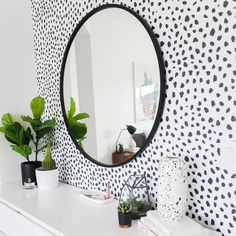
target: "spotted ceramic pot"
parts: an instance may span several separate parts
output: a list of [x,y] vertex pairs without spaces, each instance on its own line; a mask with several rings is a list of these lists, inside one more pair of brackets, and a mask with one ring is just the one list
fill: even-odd
[[180,221],[184,218],[186,214],[188,185],[187,184],[187,167],[185,162],[182,158],[176,157],[165,157],[160,162],[159,170],[158,189],[158,208],[157,206],[158,213],[161,219],[172,222]]

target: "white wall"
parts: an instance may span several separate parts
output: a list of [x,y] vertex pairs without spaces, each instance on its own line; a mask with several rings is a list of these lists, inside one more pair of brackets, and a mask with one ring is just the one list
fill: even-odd
[[[33,45],[33,34],[32,29],[31,8],[30,1],[0,0],[0,116],[7,112],[9,112],[17,116],[30,113],[29,108],[30,100],[37,94]],[[0,134],[0,183],[13,181],[21,178],[20,169],[20,163],[24,161],[23,157],[14,152],[11,151],[9,145],[2,134]]]
[[76,56],[78,77],[76,79],[78,83],[78,88],[79,100],[78,98],[79,104],[80,112],[86,112],[91,116],[87,119],[81,121],[87,123],[88,130],[86,136],[87,138],[83,141],[83,145],[86,151],[89,150],[89,156],[96,158],[97,156],[97,144],[96,133],[96,125],[95,106],[94,95],[93,90],[94,90],[92,70],[92,63],[91,46],[90,35],[86,32],[79,35],[79,41],[77,36],[75,41],[76,49]]
[[97,145],[96,132],[95,120],[94,95],[93,90],[92,69],[91,48],[90,41],[90,37],[84,26],[78,33],[73,42],[70,48],[65,68],[64,85],[64,100],[66,111],[69,110],[70,104],[70,97],[74,98],[76,105],[76,114],[85,112],[89,114],[90,118],[80,121],[87,124],[88,130],[86,136],[90,138],[83,141],[83,147],[86,147],[86,151],[89,151],[89,155],[95,158],[97,157]]

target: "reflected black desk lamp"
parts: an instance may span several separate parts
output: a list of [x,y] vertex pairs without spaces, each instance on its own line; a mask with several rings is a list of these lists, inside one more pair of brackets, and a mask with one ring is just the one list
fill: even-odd
[[121,129],[120,133],[119,134],[118,138],[116,142],[116,153],[118,153],[118,142],[122,132],[125,130],[129,130],[127,131],[131,134],[129,135],[133,135],[136,131],[136,128],[135,127],[130,125],[126,125],[127,128]]

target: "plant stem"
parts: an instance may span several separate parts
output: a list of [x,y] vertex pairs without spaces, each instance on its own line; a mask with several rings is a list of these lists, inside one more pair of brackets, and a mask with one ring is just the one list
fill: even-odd
[[35,158],[35,162],[37,162],[38,156],[38,143],[39,141],[38,136],[38,132],[36,132],[36,139],[35,146],[36,150],[34,151],[36,152],[35,156],[36,154]]

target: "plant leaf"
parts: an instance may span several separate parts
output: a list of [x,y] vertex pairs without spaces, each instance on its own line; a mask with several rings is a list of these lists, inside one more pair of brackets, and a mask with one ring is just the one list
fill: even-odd
[[76,115],[75,116],[76,109],[76,105],[74,100],[71,96],[70,101],[70,108],[67,112],[68,129],[72,132],[72,134],[77,141],[80,146],[82,147],[82,141],[86,138],[85,136],[87,132],[87,127],[85,123],[83,123],[79,122],[79,120],[87,118],[89,118],[89,114],[85,113],[79,113]]
[[49,133],[54,129],[52,128],[45,128],[39,131],[38,132],[38,139],[40,139],[44,136]]
[[33,116],[36,119],[40,119],[44,111],[45,107],[45,102],[44,98],[43,98],[39,96],[35,97],[31,102],[31,105],[30,105]]
[[54,128],[56,123],[55,119],[50,119],[52,120],[48,120],[43,123],[39,126],[37,130],[39,131],[44,129],[47,128]]
[[89,114],[85,113],[78,113],[77,115],[73,117],[73,119],[77,120],[86,119],[84,118],[89,118],[90,117]]
[[87,128],[86,124],[77,122],[77,121],[71,119],[69,122],[69,128],[71,131],[73,135],[76,139],[76,140],[80,140],[81,139],[85,137],[83,136],[85,136],[87,132]]
[[22,127],[18,122],[14,122],[12,125],[8,126],[5,130],[5,136],[8,141],[14,144],[20,145],[20,141],[19,134]]
[[26,130],[26,134],[29,139],[33,141],[34,141],[34,138],[31,132],[31,129],[28,127]]
[[37,131],[38,137],[39,139],[43,137],[45,135],[52,131],[55,126],[56,121],[54,120],[56,119],[51,119],[53,120],[48,120],[43,123],[42,124],[42,125],[38,127]]
[[5,133],[5,128],[4,127],[0,127],[0,132]]
[[21,119],[26,122],[30,122],[29,123],[33,122],[33,118],[32,118],[28,116],[21,116]]
[[68,118],[72,118],[74,115],[76,111],[76,107],[74,99],[71,97],[70,98],[70,108],[68,112],[67,113]]
[[29,122],[34,131],[37,132],[38,128],[42,125],[42,121],[41,123],[40,119],[34,119],[28,116],[21,116],[21,119],[26,122]]
[[26,132],[23,127],[22,127],[19,133],[19,145],[26,145],[24,144],[28,145],[30,141],[30,139],[27,135]]
[[2,123],[4,128],[6,128],[14,123],[14,120],[11,114],[9,113],[7,113],[3,115],[2,118]]
[[32,151],[31,147],[28,145],[21,145],[19,146],[15,145],[11,145],[12,149],[13,150],[20,154],[26,158],[28,159],[29,155],[31,155]]
[[38,149],[38,153],[39,152],[43,150],[47,147],[47,144],[43,146]]

